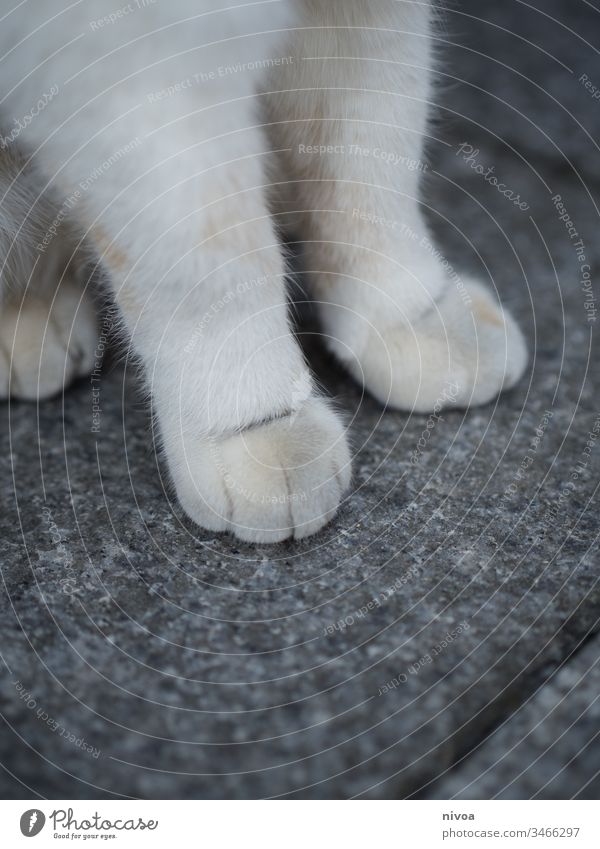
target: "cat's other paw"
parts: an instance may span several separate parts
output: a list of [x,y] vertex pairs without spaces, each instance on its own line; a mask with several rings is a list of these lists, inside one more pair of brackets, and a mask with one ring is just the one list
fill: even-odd
[[300,539],[316,533],[334,517],[351,477],[351,459],[343,427],[338,417],[324,400],[310,397],[296,413],[221,439],[179,438],[178,445],[166,445],[171,471],[179,501],[189,517],[203,528],[215,531],[229,531],[244,541],[258,543],[275,543],[290,538]]
[[344,356],[348,368],[370,393],[386,406],[418,412],[427,412],[449,407],[463,408],[489,402],[502,391],[513,387],[523,375],[527,362],[527,349],[522,333],[512,317],[485,288],[475,281],[469,281],[462,292],[450,286],[441,298],[422,316],[412,323],[400,324],[380,330],[373,320],[364,350]]
[[81,294],[81,289],[74,283],[65,280],[57,290],[53,301],[39,296],[28,296],[20,303],[7,302],[0,305],[0,399],[12,398],[30,401],[54,396],[75,379],[92,371],[97,335],[96,311],[91,297]]

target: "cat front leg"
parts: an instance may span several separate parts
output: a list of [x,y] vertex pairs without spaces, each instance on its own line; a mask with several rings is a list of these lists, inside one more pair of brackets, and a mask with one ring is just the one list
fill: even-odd
[[204,3],[197,10],[186,0],[149,4],[111,25],[109,0],[62,5],[38,25],[23,4],[5,17],[0,37],[3,46],[2,78],[5,91],[0,118],[10,126],[25,114],[18,139],[58,201],[57,224],[47,238],[54,244],[68,219],[75,222],[85,243],[92,246],[104,269],[122,317],[123,330],[147,380],[158,431],[178,498],[188,515],[205,529],[231,531],[244,540],[268,542],[313,534],[333,517],[350,479],[350,460],[343,424],[327,402],[318,395],[288,320],[282,249],[266,205],[266,163],[271,155],[259,127],[254,90],[257,67],[273,49],[272,42],[288,17],[276,9],[243,11]]
[[290,37],[291,64],[275,71],[270,81],[269,112],[276,147],[282,150],[282,182],[287,190],[279,200],[280,217],[304,241],[308,281],[317,302],[327,345],[357,379],[386,406],[419,411],[484,403],[519,380],[528,359],[520,329],[495,296],[478,281],[452,278],[428,230],[420,200],[420,183],[426,167],[424,144],[433,131],[427,122],[432,96],[432,66],[431,5],[423,2],[332,0],[328,3],[300,0],[305,24]]
[[105,272],[121,314],[123,331],[147,381],[158,434],[179,501],[190,518],[208,531],[229,531],[249,542],[272,542],[308,536],[326,524],[335,513],[350,479],[350,458],[342,422],[326,400],[319,396],[290,326],[286,296],[284,254],[267,207],[265,161],[269,154],[251,107],[199,100],[194,90],[188,100],[172,96],[166,103],[148,96],[144,76],[141,91],[125,84],[119,99],[113,93],[108,105],[119,117],[107,121],[105,113],[89,104],[91,125],[68,113],[73,100],[49,106],[27,132],[27,149],[36,151],[35,168],[52,184],[59,206],[55,225],[43,239],[47,252],[56,244],[68,221],[75,221],[82,238],[93,249]]
[[179,501],[190,518],[205,529],[230,532],[249,542],[277,542],[290,537],[301,538],[316,532],[332,518],[350,481],[350,458],[343,425],[327,401],[319,397],[289,323],[283,254],[265,202],[262,143],[258,131],[251,131],[228,150],[218,150],[226,165],[180,152],[174,170],[161,163],[154,170],[149,197],[139,183],[90,226],[89,234],[106,268],[135,353],[143,365],[164,452]]

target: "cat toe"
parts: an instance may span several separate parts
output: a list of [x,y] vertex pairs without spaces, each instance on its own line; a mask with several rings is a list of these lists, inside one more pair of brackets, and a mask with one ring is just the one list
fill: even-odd
[[31,401],[49,398],[57,394],[75,379],[92,371],[97,334],[96,314],[91,298],[82,295],[77,286],[64,283],[57,291],[52,303],[37,297],[27,297],[19,304],[7,302],[0,311],[0,397]]
[[475,282],[469,282],[460,293],[453,287],[423,315],[416,321],[371,331],[365,349],[347,358],[347,366],[364,387],[385,406],[423,413],[450,407],[464,408],[490,402],[502,391],[513,387],[521,379],[527,364],[527,350],[523,335],[512,317],[485,288]]
[[171,464],[171,470],[180,503],[187,514],[195,523],[209,530],[228,531],[244,541],[254,543],[275,543],[291,538],[301,539],[316,533],[334,517],[350,481],[351,460],[343,427],[337,416],[324,400],[311,397],[292,415],[219,439],[189,440],[183,448],[186,459]]

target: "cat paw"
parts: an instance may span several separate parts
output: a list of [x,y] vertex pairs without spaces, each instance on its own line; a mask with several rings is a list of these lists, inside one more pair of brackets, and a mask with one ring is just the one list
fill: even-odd
[[171,472],[179,501],[188,516],[198,525],[210,531],[228,531],[244,541],[255,543],[275,543],[290,538],[300,539],[314,534],[332,519],[350,482],[351,459],[343,427],[337,416],[323,399],[310,398],[293,414],[221,439],[203,440],[189,439],[175,452],[167,446]]
[[358,381],[385,406],[418,412],[428,412],[449,407],[463,408],[489,402],[502,391],[513,387],[523,375],[527,362],[527,350],[523,335],[512,317],[485,288],[471,280],[460,293],[455,287],[449,288],[427,313],[411,324],[399,324],[380,331],[374,326],[369,331],[368,341],[361,352],[344,357],[347,366]]
[[97,326],[95,309],[91,297],[81,295],[81,288],[65,280],[56,292],[52,305],[46,300],[31,295],[18,303],[8,302],[0,305],[0,399],[10,397],[21,400],[45,399],[57,394],[73,380],[92,371],[97,335]]

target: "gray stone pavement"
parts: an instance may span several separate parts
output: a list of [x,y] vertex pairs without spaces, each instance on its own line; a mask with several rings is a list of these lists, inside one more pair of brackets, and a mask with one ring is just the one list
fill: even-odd
[[600,639],[596,636],[574,656],[569,656],[549,680],[505,721],[493,731],[485,741],[436,784],[429,796],[440,799],[553,799],[575,796],[581,799],[597,799],[600,791],[600,763],[597,738],[600,734]]
[[[413,463],[428,417],[382,412],[322,352],[308,314],[306,347],[323,384],[348,414],[356,457],[354,487],[336,522],[311,541],[254,548],[194,528],[167,499],[164,470],[155,458],[150,420],[132,368],[113,362],[102,377],[100,433],[93,434],[90,384],[84,381],[62,398],[35,408],[13,405],[2,410],[0,557],[4,584],[0,600],[0,712],[0,787],[3,796],[189,798],[336,797],[406,798],[570,796],[597,793],[597,672],[600,605],[598,538],[599,431],[598,347],[580,262],[552,198],[558,193],[583,240],[586,263],[597,270],[600,104],[578,79],[584,72],[600,86],[599,13],[584,0],[544,3],[542,13],[513,0],[498,4],[468,1],[447,16],[447,79],[438,94],[440,120],[433,126],[426,200],[439,247],[457,272],[476,272],[493,283],[528,335],[533,358],[523,383],[486,408],[445,414]],[[530,206],[520,210],[456,154],[464,142]]]

